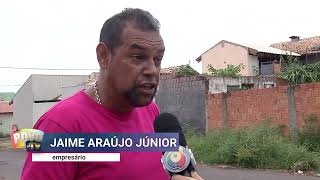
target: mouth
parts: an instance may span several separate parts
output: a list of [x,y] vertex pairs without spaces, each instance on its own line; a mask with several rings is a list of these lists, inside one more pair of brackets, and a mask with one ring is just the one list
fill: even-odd
[[156,87],[156,83],[144,83],[142,84],[138,87],[138,88],[141,93],[147,95],[153,95],[155,91]]

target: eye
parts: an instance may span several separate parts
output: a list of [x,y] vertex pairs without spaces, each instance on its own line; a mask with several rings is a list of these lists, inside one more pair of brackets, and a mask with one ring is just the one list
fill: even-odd
[[135,54],[131,55],[131,58],[134,60],[140,60],[144,59],[145,56],[140,54]]
[[160,66],[161,65],[162,57],[155,57],[154,60],[154,62],[156,66]]

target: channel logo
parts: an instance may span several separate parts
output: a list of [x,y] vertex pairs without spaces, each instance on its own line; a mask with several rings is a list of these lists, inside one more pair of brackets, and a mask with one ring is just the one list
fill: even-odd
[[44,134],[44,132],[39,130],[33,129],[22,129],[18,130],[16,127],[16,129],[12,131],[11,136],[12,144],[13,148],[19,149],[23,149],[25,148],[28,150],[40,150],[40,142],[42,141]]

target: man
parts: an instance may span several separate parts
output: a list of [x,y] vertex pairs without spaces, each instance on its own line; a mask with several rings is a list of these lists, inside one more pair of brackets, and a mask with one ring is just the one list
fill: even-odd
[[[153,127],[153,121],[159,113],[158,106],[152,101],[156,92],[159,80],[159,76],[161,61],[164,54],[165,48],[164,44],[159,32],[159,23],[150,13],[139,9],[127,9],[122,12],[113,16],[105,22],[102,28],[100,36],[100,42],[97,46],[96,51],[98,61],[100,68],[100,74],[98,79],[94,86],[85,91],[81,91],[57,104],[40,118],[34,127],[45,132],[80,133],[109,133],[113,132],[122,133],[139,132],[143,133],[154,132]],[[31,162],[31,156],[29,152],[21,176],[22,179],[56,179],[63,180],[80,179],[141,180],[145,179],[162,180],[169,179],[160,161],[162,155],[160,152],[152,153],[123,152],[121,155],[121,162],[69,162],[65,163],[53,162],[47,163],[41,162]],[[185,180],[193,178],[179,176],[175,176],[171,178]],[[194,171],[193,174],[196,178],[201,179]]]

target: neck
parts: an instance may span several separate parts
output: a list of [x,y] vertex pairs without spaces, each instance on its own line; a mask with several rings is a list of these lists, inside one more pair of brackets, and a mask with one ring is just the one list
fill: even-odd
[[[115,93],[111,86],[106,83],[105,83],[99,79],[98,79],[97,83],[97,87],[98,95],[99,96],[101,101],[101,105],[112,110],[112,111],[119,112],[128,112],[132,110],[133,108],[125,99]],[[97,102],[98,101],[95,95],[95,91],[93,87],[92,87],[88,89],[87,94]]]

